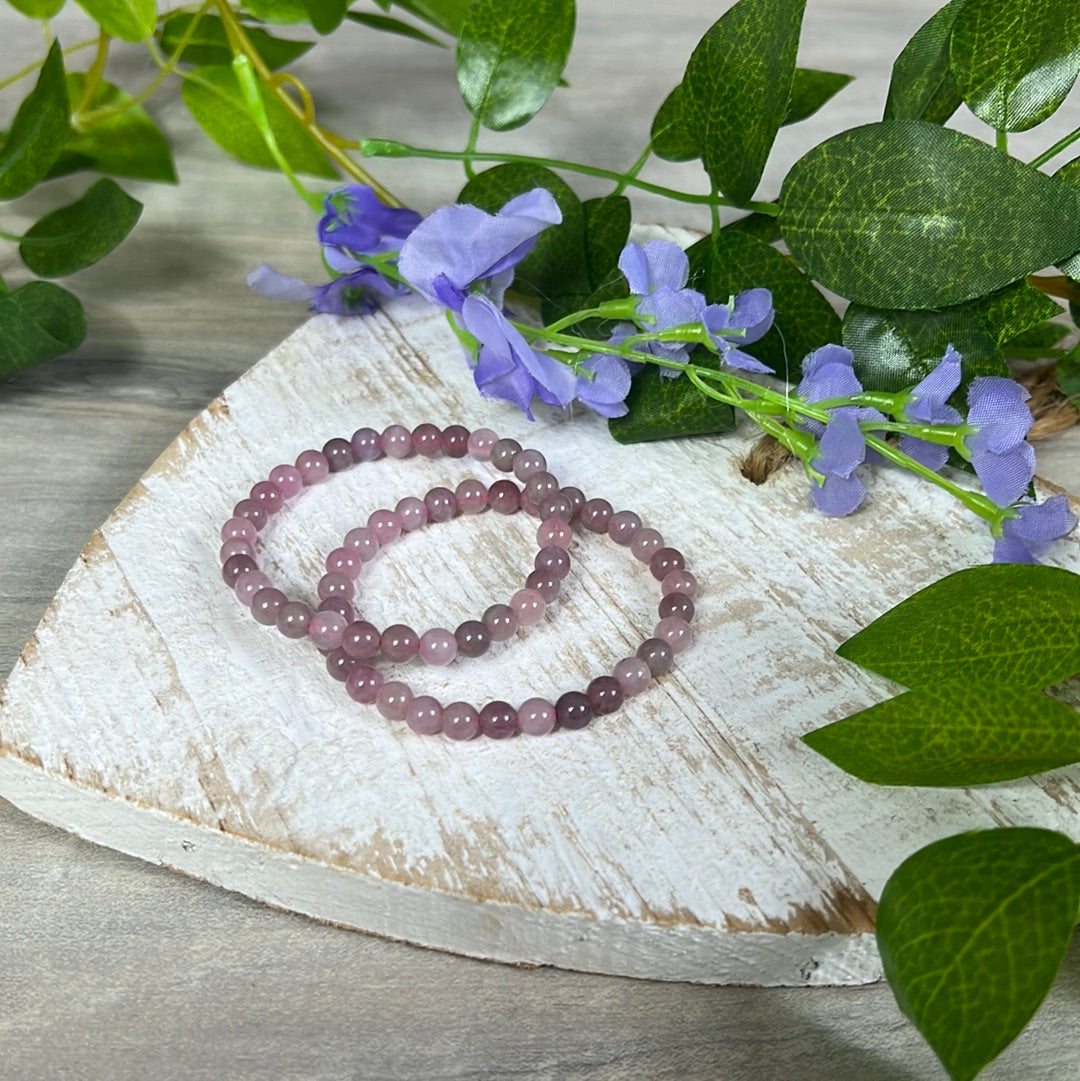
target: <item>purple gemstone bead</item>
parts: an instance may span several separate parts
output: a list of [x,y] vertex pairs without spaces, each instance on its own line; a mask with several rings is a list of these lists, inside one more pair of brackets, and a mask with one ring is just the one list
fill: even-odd
[[342,648],[344,633],[348,622],[340,613],[333,611],[322,611],[316,613],[311,619],[308,626],[308,633],[315,645],[320,649],[331,650]]
[[584,527],[594,533],[605,533],[613,511],[611,504],[606,499],[589,499],[584,502],[579,512],[579,519]]
[[655,553],[665,546],[663,537],[657,530],[650,528],[641,528],[635,534],[630,543],[631,551],[635,558],[644,563],[648,564]]
[[693,643],[693,631],[689,622],[677,616],[668,616],[657,623],[654,629],[654,636],[667,642],[673,653],[677,654],[688,648]]
[[525,589],[539,593],[546,603],[551,603],[558,597],[561,587],[562,578],[541,570],[533,570],[527,577],[525,581]]
[[325,665],[328,672],[335,680],[345,682],[352,669],[357,666],[359,662],[347,656],[342,649],[338,648],[326,652]]
[[407,707],[413,696],[411,691],[407,685],[400,681],[386,681],[378,689],[376,695],[376,705],[379,711],[386,719],[399,721],[404,719]]
[[380,549],[380,544],[373,530],[365,526],[352,529],[344,536],[344,547],[356,549],[364,563],[375,557]]
[[573,522],[579,515],[581,509],[585,502],[585,497],[582,491],[578,488],[571,486],[567,486],[560,489],[560,495],[569,500],[573,508],[569,521]]
[[382,633],[380,644],[381,652],[386,659],[394,663],[405,663],[418,655],[420,647],[420,640],[415,630],[404,624],[395,624],[386,628]]
[[519,481],[526,482],[530,477],[539,472],[546,471],[547,463],[543,453],[530,448],[521,450],[515,457],[513,463],[513,472]]
[[450,425],[442,431],[442,439],[444,451],[448,457],[456,459],[463,458],[468,452],[468,446],[470,434],[468,429],[461,425]]
[[517,486],[509,480],[500,480],[492,484],[489,488],[489,505],[492,510],[501,514],[512,514],[519,510],[521,503],[521,493]]
[[635,655],[648,666],[651,675],[655,677],[670,671],[673,665],[674,655],[670,645],[662,639],[654,637],[646,640],[639,646]]
[[350,468],[355,462],[350,441],[343,438],[335,438],[330,440],[323,446],[322,451],[327,460],[330,472],[335,473]]
[[670,593],[663,596],[658,606],[658,614],[661,619],[671,616],[677,616],[689,622],[693,619],[695,612],[694,604],[690,597],[679,593]]
[[276,622],[277,628],[285,637],[296,639],[304,637],[308,632],[308,625],[313,616],[313,612],[309,605],[298,601],[289,601],[281,607],[278,613]]
[[518,730],[518,722],[517,711],[508,702],[497,700],[486,704],[479,712],[480,728],[484,735],[493,739],[504,739],[514,736]]
[[517,616],[519,626],[524,627],[536,625],[543,620],[546,608],[546,603],[540,593],[534,590],[526,588],[518,591],[511,597],[509,604]]
[[429,520],[433,522],[445,522],[450,520],[457,514],[457,504],[453,492],[446,487],[438,486],[429,490],[424,497],[424,503],[427,509]]
[[419,653],[422,660],[429,665],[436,666],[446,666],[453,662],[458,652],[457,641],[454,633],[442,628],[434,628],[427,631],[419,638]]
[[432,735],[437,734],[442,730],[443,716],[443,711],[439,702],[431,696],[422,695],[413,698],[408,704],[405,713],[405,722],[412,731],[422,735]]
[[259,590],[253,597],[251,607],[253,616],[258,623],[268,626],[276,625],[278,614],[287,601],[285,595],[278,589],[270,587]]
[[526,734],[535,736],[549,734],[557,724],[557,713],[554,705],[543,698],[533,697],[522,703],[518,710],[518,724],[521,731]]
[[376,460],[382,456],[382,445],[380,433],[370,427],[361,427],[354,432],[351,438],[350,443],[354,459],[358,462],[367,462]]
[[259,570],[245,572],[238,577],[234,586],[234,591],[239,600],[250,608],[255,594],[263,589],[271,587],[271,583],[267,575]]
[[282,464],[275,467],[269,474],[269,480],[279,488],[284,498],[289,499],[293,498],[303,490],[303,477],[299,469],[291,465]]
[[344,632],[341,645],[346,654],[358,660],[368,660],[377,655],[381,647],[381,636],[379,630],[369,622],[361,620],[350,622]]
[[345,681],[347,694],[355,701],[365,704],[374,703],[379,689],[383,683],[382,673],[376,668],[358,663],[348,673]]
[[489,496],[487,487],[481,482],[470,477],[458,483],[454,493],[457,505],[462,514],[478,514],[487,508]]
[[643,527],[640,517],[632,511],[620,511],[610,516],[607,531],[610,538],[616,543],[622,546],[629,546],[637,532]]
[[429,458],[437,456],[442,452],[443,446],[442,433],[435,425],[428,423],[422,423],[412,430],[411,434],[413,447],[419,455]]
[[518,628],[518,617],[513,608],[504,604],[496,604],[491,606],[484,612],[482,620],[490,635],[492,641],[501,642],[510,639],[516,632]]
[[477,620],[467,620],[460,624],[455,631],[455,638],[459,654],[465,657],[474,658],[486,653],[489,648],[492,639],[491,634],[485,624]]
[[241,575],[245,573],[258,570],[257,564],[251,556],[242,553],[229,556],[225,561],[222,567],[222,580],[232,589]]
[[257,530],[261,530],[265,525],[269,517],[263,506],[250,498],[246,498],[238,502],[233,509],[233,517],[247,518]]
[[467,447],[469,455],[479,461],[489,460],[493,449],[498,440],[498,435],[488,428],[480,428],[473,431],[468,438]]
[[622,690],[625,697],[631,697],[644,691],[648,686],[651,680],[651,675],[648,665],[638,657],[629,657],[620,661],[615,667],[613,675]]
[[509,438],[498,439],[491,451],[490,459],[495,468],[503,472],[512,472],[515,456],[522,450],[521,444],[516,440]]
[[675,570],[670,572],[662,579],[661,588],[662,594],[679,593],[692,598],[697,594],[698,584],[694,575],[684,570]]
[[340,596],[331,596],[321,600],[316,610],[318,612],[335,612],[340,615],[349,623],[353,621],[354,617],[353,606],[348,600]]
[[650,572],[657,581],[662,581],[672,571],[685,569],[685,559],[681,552],[671,547],[664,547],[655,552],[651,558],[649,564]]
[[569,729],[580,729],[586,727],[592,719],[593,713],[587,695],[577,691],[569,691],[560,696],[555,705],[558,723],[561,727]]
[[367,524],[368,528],[373,532],[380,545],[386,545],[397,539],[401,534],[403,526],[400,516],[387,509],[380,509],[373,512],[369,517]]
[[555,546],[546,546],[539,549],[534,558],[534,569],[542,571],[560,579],[566,578],[571,566],[571,559],[569,554],[565,549]]
[[325,455],[314,449],[302,451],[295,461],[295,465],[302,477],[305,486],[310,486],[324,481],[330,473],[329,464]]
[[468,740],[476,737],[480,731],[480,725],[479,714],[471,704],[461,701],[447,704],[443,710],[442,734],[454,740]]
[[573,541],[573,532],[568,523],[559,518],[551,518],[542,522],[537,531],[536,536],[537,545],[542,549],[551,546],[568,549]]
[[409,456],[413,450],[411,434],[408,429],[399,424],[393,424],[384,429],[381,436],[383,450],[386,456],[395,459],[403,459]]
[[250,490],[250,498],[261,505],[269,515],[276,513],[284,505],[284,496],[282,490],[272,481],[267,480],[256,483]]
[[624,694],[618,682],[614,677],[605,675],[593,679],[587,687],[586,694],[594,716],[603,716],[616,711],[622,706],[624,699]]
[[402,499],[396,504],[394,513],[401,519],[403,531],[410,532],[420,528],[426,524],[429,518],[428,509],[423,501],[415,497],[407,497]]
[[355,580],[361,573],[363,565],[359,552],[355,548],[340,547],[332,550],[327,556],[325,562],[326,571],[343,574],[351,580]]
[[537,513],[542,520],[557,518],[568,523],[572,520],[575,512],[574,506],[566,496],[560,492],[542,499],[537,504]]
[[320,600],[324,600],[330,597],[340,597],[346,600],[351,600],[355,589],[354,583],[346,574],[338,572],[330,572],[323,575],[319,581],[317,591]]
[[542,500],[559,494],[559,482],[554,475],[546,471],[539,471],[532,474],[525,483],[522,492],[522,499],[538,505]]
[[256,555],[254,546],[249,541],[239,538],[232,538],[223,542],[219,550],[219,559],[223,564],[234,555],[245,555],[254,560]]
[[223,542],[232,539],[242,539],[254,544],[257,537],[257,531],[253,523],[247,518],[234,516],[227,520],[221,530],[220,535]]

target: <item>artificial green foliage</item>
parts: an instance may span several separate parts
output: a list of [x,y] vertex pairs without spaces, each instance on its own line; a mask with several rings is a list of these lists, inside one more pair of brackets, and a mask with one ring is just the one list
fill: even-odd
[[796,68],[793,76],[789,101],[782,124],[789,125],[802,121],[815,113],[842,89],[852,82],[854,77],[849,75],[813,69]]
[[0,293],[0,378],[8,378],[27,366],[64,355],[82,343],[86,334],[86,320],[81,303],[71,293],[52,283],[33,281],[8,292]]
[[27,231],[19,247],[20,255],[28,268],[41,277],[50,278],[65,276],[96,262],[108,254],[127,236],[138,220],[142,210],[142,204],[129,196],[112,180],[104,177],[92,185],[81,198],[44,216]]
[[929,687],[946,680],[963,679],[1038,691],[1080,672],[1080,575],[1055,567],[992,563],[955,572],[912,595],[844,643],[836,652],[842,657],[908,687]]
[[648,365],[634,377],[627,401],[628,414],[608,421],[609,431],[616,441],[625,444],[671,438],[715,434],[732,430],[735,425],[734,411],[731,406],[703,396],[684,375],[673,377],[662,374],[661,369]]
[[243,7],[255,18],[264,23],[275,25],[290,25],[309,22],[309,15],[303,0],[244,0]]
[[629,235],[631,223],[631,202],[621,194],[585,200],[581,205],[583,216],[584,266],[590,289],[593,293],[613,283],[625,285],[618,267],[618,261]]
[[786,176],[780,196],[781,229],[794,257],[815,279],[857,303],[880,308],[929,309],[961,303],[993,291],[1080,250],[1080,191],[1034,170],[970,136],[923,121],[886,121],[855,128],[824,141],[801,158]]
[[949,64],[961,96],[973,113],[996,130],[1025,131],[1046,120],[1064,100],[1080,72],[1080,4],[1058,0],[966,0],[957,15],[950,39]]
[[885,120],[921,120],[943,124],[955,113],[962,100],[949,66],[949,40],[957,15],[966,0],[951,0],[923,24],[903,49],[894,64],[884,112]]
[[1039,829],[1000,829],[961,834],[926,846],[903,862],[884,885],[877,915],[877,941],[887,979],[902,1011],[915,1023],[943,1063],[953,1081],[969,1081],[1018,1035],[1043,1000],[1065,955],[1080,908],[1080,848],[1061,834]]
[[[396,6],[418,17],[447,34],[456,37],[460,32],[466,12],[472,0],[397,0]],[[392,4],[384,0],[379,5],[388,10]]]
[[55,41],[50,48],[33,89],[19,106],[0,153],[0,200],[11,200],[26,193],[46,176],[63,149],[68,133],[69,104],[60,45]]
[[154,31],[157,15],[155,0],[76,0],[79,4],[100,26],[104,31],[113,37],[130,42],[140,42],[149,37]]
[[684,119],[684,93],[681,83],[672,90],[661,105],[654,118],[650,129],[651,149],[656,156],[665,160],[677,162],[695,160],[700,157],[700,143],[694,131]]
[[[244,100],[235,72],[231,66],[210,65],[199,68],[184,82],[183,97],[188,109],[209,137],[226,151],[247,163],[273,169],[277,165]],[[296,172],[329,178],[335,175],[334,170],[295,117],[282,104],[260,85],[260,93],[269,123],[280,149]]]
[[807,734],[804,742],[842,769],[866,782],[882,785],[966,786],[1011,780],[1080,762],[1080,714],[1065,703],[1034,690],[961,678],[919,687]]
[[342,22],[348,9],[349,0],[302,0],[305,9],[312,27],[320,34],[325,35],[334,31]]
[[696,141],[699,155],[714,187],[736,203],[744,206],[754,195],[776,135],[788,112],[805,0],[738,0],[706,33],[690,57],[683,80],[682,110],[683,122]]
[[782,239],[777,219],[773,216],[764,213],[752,212],[733,221],[724,226],[723,230],[727,232],[740,232],[753,237],[763,243],[774,244]]
[[496,131],[512,129],[525,123],[541,109],[561,79],[573,39],[575,20],[575,0],[475,0],[468,9],[459,36],[457,50],[457,78],[462,97],[473,116],[483,126]]
[[47,19],[51,18],[60,11],[64,4],[65,0],[8,0],[14,8],[30,18],[37,19]]
[[[193,33],[188,34],[196,16],[185,13],[175,13],[164,20],[159,36],[159,40],[162,50],[171,55],[176,51],[185,35],[189,35],[180,58],[183,62],[199,65],[226,65],[232,63],[233,53],[225,27],[219,17],[207,14],[200,16]],[[256,53],[270,70],[276,70],[292,63],[314,46],[312,41],[292,40],[275,37],[258,27],[247,27],[245,33]]]
[[364,12],[355,12],[349,11],[345,17],[349,20],[362,25],[385,32],[393,33],[429,44],[441,47],[443,43],[419,28],[407,22],[388,16]]

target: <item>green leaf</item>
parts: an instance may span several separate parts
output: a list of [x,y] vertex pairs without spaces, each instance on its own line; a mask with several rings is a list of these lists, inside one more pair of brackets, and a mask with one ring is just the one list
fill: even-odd
[[915,593],[841,645],[838,655],[908,687],[928,687],[949,679],[965,679],[1038,690],[1080,672],[1080,575],[1058,568],[1039,565],[992,564],[960,570]]
[[853,81],[854,76],[813,69],[795,68],[792,82],[790,98],[782,125],[790,125],[805,119],[814,114],[837,93]]
[[[647,364],[633,379],[627,400],[628,414],[608,421],[609,432],[618,443],[627,444],[662,439],[711,434],[733,430],[735,426],[734,410],[728,405],[704,396],[685,376],[663,376],[656,365]],[[707,354],[701,361],[706,364],[711,354]]]
[[65,0],[9,0],[12,6],[28,17],[36,19],[49,19],[58,13],[64,5]]
[[12,291],[0,294],[0,378],[8,378],[27,366],[65,354],[81,344],[86,334],[85,316],[81,303],[71,293],[49,282],[30,282]]
[[[207,66],[198,69],[184,81],[182,94],[186,105],[207,135],[226,151],[243,161],[266,168],[276,168],[275,162],[245,104],[235,72],[231,66]],[[301,124],[261,83],[259,87],[272,131],[285,157],[296,171],[332,179],[336,173]]]
[[150,36],[155,28],[157,15],[155,0],[76,0],[79,4],[109,35],[130,42],[141,42]]
[[19,247],[20,255],[30,270],[42,277],[51,278],[65,276],[96,262],[113,250],[129,233],[141,216],[142,204],[129,196],[112,180],[104,178],[92,185],[80,199],[44,216],[27,231]]
[[726,303],[730,297],[746,289],[760,286],[771,289],[775,313],[774,325],[763,338],[747,348],[748,352],[773,369],[781,379],[796,381],[802,358],[813,349],[840,338],[840,320],[826,298],[790,259],[776,249],[744,232],[724,228],[717,236],[707,236],[688,248],[692,283],[710,302]]
[[845,131],[812,149],[789,171],[782,188],[780,226],[793,255],[813,278],[854,302],[880,308],[920,309],[944,307],[983,296],[1080,250],[1080,192],[964,134],[922,121],[885,121]]
[[517,265],[512,288],[517,292],[544,298],[570,295],[582,297],[591,292],[585,262],[585,219],[581,204],[573,190],[555,174],[543,167],[525,164],[504,164],[479,174],[468,182],[458,196],[458,202],[471,204],[491,213],[496,212],[510,199],[540,186],[552,193],[564,216],[561,224],[542,230],[529,254]]
[[0,153],[0,200],[13,199],[27,192],[46,176],[62,149],[69,130],[69,106],[60,44],[54,41],[43,64],[34,88],[20,104]]
[[255,18],[262,22],[274,25],[288,25],[309,22],[309,16],[306,8],[302,0],[244,0],[242,7]]
[[[1070,186],[1080,190],[1080,156],[1071,160],[1059,168],[1054,174],[1054,178]],[[1066,276],[1075,279],[1080,278],[1080,249],[1067,258],[1059,261],[1057,265]]]
[[687,128],[694,136],[704,167],[716,188],[737,204],[751,201],[778,131],[788,112],[805,0],[738,0],[706,33],[692,53],[683,80],[682,114]]
[[774,244],[782,239],[776,216],[757,212],[753,212],[731,222],[722,228],[727,231],[741,232],[756,239],[765,244]]
[[[118,108],[123,110],[89,121],[78,131],[71,130],[63,152],[49,172],[50,178],[85,168],[119,176],[173,183],[177,180],[170,147],[165,137],[146,111],[122,89],[102,80],[97,86],[89,104],[92,110]],[[67,78],[70,100],[81,100],[86,78],[84,73],[70,73]]]
[[348,9],[349,0],[302,0],[310,22],[314,29],[321,35],[329,34],[339,26],[343,20]]
[[901,52],[894,64],[884,114],[885,120],[922,120],[943,125],[963,102],[949,68],[949,39],[958,13],[966,0],[952,0],[922,25]]
[[631,224],[631,204],[625,196],[613,195],[587,200],[581,204],[584,221],[584,260],[587,279],[591,290],[595,292],[621,276],[618,266],[618,260],[627,242]]
[[1069,945],[1080,904],[1080,849],[1064,836],[1047,830],[1019,828],[964,833],[928,845],[904,861],[884,886],[877,915],[877,941],[886,977],[902,1011],[915,1023],[955,1081],[970,1081],[1017,1036],[1031,1018],[1049,989]]
[[661,105],[655,116],[650,130],[651,150],[660,159],[677,162],[695,160],[701,156],[699,142],[684,115],[684,92],[681,84],[673,89]]
[[408,23],[391,17],[367,13],[350,12],[345,16],[351,21],[380,31],[393,33],[439,47],[445,47],[444,44],[422,30]]
[[458,36],[471,0],[398,0],[397,6],[420,18],[451,36]]
[[1068,328],[1060,323],[1048,321],[1034,326],[1003,343],[1004,352],[1011,354],[1013,349],[1036,349],[1048,351],[1059,344],[1068,332]]
[[[225,27],[218,16],[204,15],[198,20],[198,25],[185,47],[180,59],[185,62],[195,64],[227,65],[231,62],[233,55]],[[258,55],[271,70],[277,70],[293,62],[308,51],[314,43],[309,41],[289,40],[274,37],[258,27],[248,27],[245,32]],[[179,12],[168,17],[163,24],[159,39],[162,49],[171,56],[175,52],[196,16]]]
[[1032,775],[1080,761],[1080,714],[1066,704],[1037,691],[1004,685],[955,680],[909,691],[803,736],[804,743],[849,773],[866,782],[883,785],[964,786],[992,783]]
[[475,0],[468,9],[459,35],[457,51],[457,79],[462,96],[473,117],[490,130],[507,130],[523,125],[542,108],[561,78],[573,40],[575,17],[575,0]]
[[1080,5],[1052,0],[967,0],[956,17],[950,41],[949,64],[964,102],[982,120],[997,130],[1025,131],[1049,118],[1067,96],[1080,71]]

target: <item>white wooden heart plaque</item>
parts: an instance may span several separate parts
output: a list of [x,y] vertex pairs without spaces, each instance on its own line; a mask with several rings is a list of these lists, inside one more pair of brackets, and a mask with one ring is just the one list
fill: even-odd
[[[950,571],[990,559],[986,532],[949,498],[894,469],[876,471],[865,509],[845,520],[824,519],[810,507],[801,470],[791,466],[756,488],[738,472],[749,436],[621,447],[596,417],[546,414],[532,425],[512,409],[480,398],[443,315],[410,299],[366,319],[316,318],[242,377],[190,424],[91,539],[18,661],[0,698],[0,794],[32,814],[98,842],[294,911],[378,934],[478,957],[660,979],[757,984],[854,984],[881,976],[873,938],[874,899],[894,865],[920,845],[960,829],[1036,823],[1077,835],[1080,773],[1074,769],[975,790],[881,789],[851,779],[801,744],[801,734],[888,696],[896,688],[834,656],[835,646],[889,607]],[[428,421],[490,426],[542,450],[560,479],[637,512],[687,554],[701,583],[694,647],[649,691],[583,731],[463,743],[418,735],[349,700],[313,648],[258,626],[220,581],[217,532],[234,504],[275,465],[358,427]],[[542,623],[479,659],[407,674],[410,684],[444,700],[554,696],[607,671],[651,632],[659,589],[643,567],[605,538],[578,538],[564,595]],[[360,582],[365,610],[376,622],[452,626],[515,591],[531,564],[532,520],[487,514],[411,533],[372,563]],[[495,477],[484,465],[438,458],[360,465],[301,495],[264,532],[270,572],[291,595],[312,595],[326,553],[373,509],[468,475]],[[1080,545],[1074,537],[1059,547],[1052,562],[1080,571]]]

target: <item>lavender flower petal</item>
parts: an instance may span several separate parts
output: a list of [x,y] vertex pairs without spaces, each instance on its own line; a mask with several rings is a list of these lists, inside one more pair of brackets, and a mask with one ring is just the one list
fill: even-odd
[[828,474],[821,486],[816,483],[811,488],[811,496],[816,507],[823,514],[833,517],[841,517],[853,513],[860,505],[865,495],[865,487],[857,476],[844,477],[836,474]]
[[1025,438],[1034,420],[1026,404],[1030,393],[1016,381],[1005,377],[984,376],[973,379],[968,392],[968,424],[977,430],[965,438],[965,444],[972,453],[986,451],[996,454],[1003,454],[1014,450]]
[[643,296],[661,289],[670,290],[680,290],[686,285],[689,275],[689,261],[685,251],[672,241],[654,240],[641,245],[631,242],[626,245],[620,255],[618,266],[626,278],[631,294]]
[[305,301],[310,302],[313,298],[316,287],[296,278],[283,275],[267,264],[262,264],[248,275],[246,280],[249,288],[260,295],[274,300]]
[[576,398],[599,414],[609,418],[624,415],[627,411],[625,400],[631,386],[631,378],[628,363],[621,358],[609,355],[595,355],[582,362],[579,367],[593,373],[592,379],[580,373],[577,380]]
[[1068,500],[1064,495],[1054,495],[1040,504],[1028,503],[1014,508],[1014,516],[1005,520],[1002,527],[1002,537],[995,542],[993,562],[1036,563],[1050,548],[1055,541],[1069,534],[1077,525],[1077,518],[1071,511]]
[[853,370],[853,354],[847,348],[834,344],[828,344],[807,355],[803,362],[803,378],[797,387],[796,394],[805,401],[811,403],[837,398],[850,397],[861,392],[862,387]]
[[947,404],[948,398],[956,391],[961,379],[961,357],[950,343],[943,358],[927,376],[909,390],[900,410],[901,419],[929,424],[959,424],[963,419],[957,411]]
[[343,187],[328,193],[325,202],[325,212],[318,226],[319,242],[325,246],[362,254],[380,254],[399,249],[404,241],[422,220],[421,215],[410,209],[386,206],[369,185],[357,184]]
[[905,435],[900,438],[899,449],[919,463],[935,472],[939,472],[945,465],[948,459],[948,446],[937,444],[909,435]]

